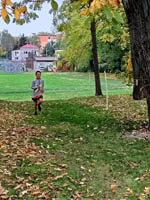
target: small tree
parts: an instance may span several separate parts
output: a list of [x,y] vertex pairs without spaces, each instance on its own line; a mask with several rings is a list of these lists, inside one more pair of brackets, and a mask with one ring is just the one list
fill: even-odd
[[48,42],[46,46],[44,48],[42,54],[44,56],[53,56],[55,52],[56,49],[58,49],[58,44],[52,41],[50,42]]
[[27,45],[27,37],[24,36],[24,34],[20,37],[19,42],[19,47],[24,46],[26,43]]
[[35,34],[27,38],[28,43],[36,46],[40,47],[40,40],[38,36],[38,35]]

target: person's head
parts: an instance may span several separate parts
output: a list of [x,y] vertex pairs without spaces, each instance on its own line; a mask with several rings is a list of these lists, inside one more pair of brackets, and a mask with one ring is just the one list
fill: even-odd
[[36,73],[35,74],[37,79],[40,79],[41,76],[41,72],[40,71],[36,71]]

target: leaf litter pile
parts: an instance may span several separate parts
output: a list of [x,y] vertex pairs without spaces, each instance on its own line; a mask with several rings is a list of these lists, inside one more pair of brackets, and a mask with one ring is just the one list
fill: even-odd
[[109,110],[105,110],[105,98],[92,97],[86,98],[78,98],[71,100],[52,102],[45,102],[43,111],[37,117],[33,116],[33,105],[30,103],[22,103],[0,102],[0,181],[0,199],[27,199],[31,199],[35,200],[40,199],[57,200],[66,199],[88,199],[92,200],[96,199],[109,200],[113,199],[118,200],[123,200],[134,199],[145,200],[150,198],[150,171],[149,152],[150,146],[146,136],[143,141],[137,140],[138,137],[132,137],[133,141],[128,137],[141,133],[146,132],[145,127],[147,117],[146,110],[146,105],[144,101],[140,102],[134,102],[131,96],[112,96],[109,100]]

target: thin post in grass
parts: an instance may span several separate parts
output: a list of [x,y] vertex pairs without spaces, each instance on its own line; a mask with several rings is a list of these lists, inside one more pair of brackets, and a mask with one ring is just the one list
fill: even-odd
[[105,76],[106,90],[106,110],[110,109],[109,108],[109,104],[108,95],[108,88],[107,75],[105,70],[104,72]]

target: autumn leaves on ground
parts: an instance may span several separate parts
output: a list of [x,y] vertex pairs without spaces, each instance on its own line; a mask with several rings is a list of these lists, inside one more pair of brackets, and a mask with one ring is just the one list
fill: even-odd
[[140,102],[134,102],[131,96],[127,95],[115,96],[110,97],[109,110],[105,110],[105,97],[76,98],[71,100],[51,101],[44,102],[42,113],[37,116],[33,116],[33,107],[32,102],[16,102],[0,102],[0,181],[0,199],[23,200],[51,199],[62,200],[78,199],[105,200],[112,199],[116,200],[131,199],[140,200],[149,199],[150,195],[150,173],[149,168],[150,164],[149,153],[150,150],[149,137],[144,140],[124,138],[123,136],[130,133],[131,135],[133,130],[138,131],[143,131],[146,121],[146,106],[144,101]]

